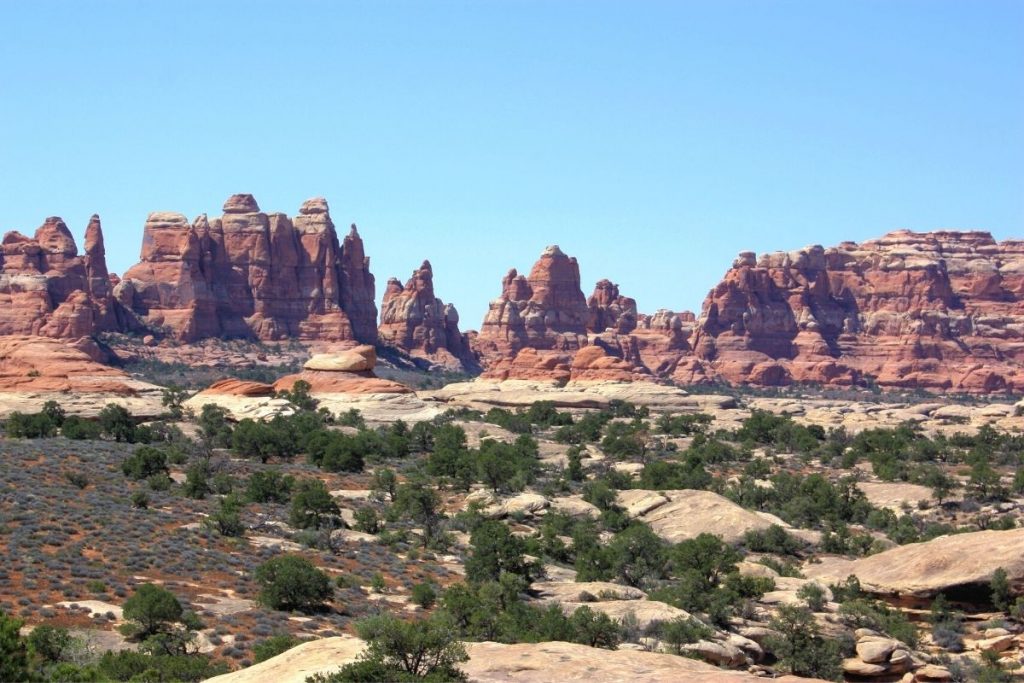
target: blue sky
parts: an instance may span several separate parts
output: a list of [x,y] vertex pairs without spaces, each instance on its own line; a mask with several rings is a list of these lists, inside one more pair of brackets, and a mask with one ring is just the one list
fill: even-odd
[[93,211],[102,215],[111,269],[121,273],[137,260],[145,214],[156,209],[217,215],[226,196],[251,191],[265,210],[295,213],[304,198],[326,195],[338,226],[358,222],[381,293],[389,275],[405,278],[426,257],[433,262],[438,296],[458,304],[464,328],[476,328],[508,267],[526,271],[548,243],[580,259],[584,292],[605,276],[637,299],[641,310],[697,308],[740,250],[765,251],[872,238],[893,229],[972,228],[990,230],[999,238],[1024,237],[1024,2],[919,0],[774,1],[523,0],[458,2],[91,2],[0,2],[0,230],[33,231],[47,215],[62,215],[79,239]]

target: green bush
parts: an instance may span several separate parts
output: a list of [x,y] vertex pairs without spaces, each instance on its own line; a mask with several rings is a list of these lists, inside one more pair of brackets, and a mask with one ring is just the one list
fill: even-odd
[[422,583],[413,586],[411,594],[411,599],[413,603],[425,609],[431,608],[435,603],[437,598],[437,594],[433,586],[428,583]]
[[121,468],[126,477],[136,480],[148,479],[154,475],[169,473],[166,454],[163,450],[148,446],[139,446],[133,454],[123,461]]
[[10,414],[4,424],[4,429],[7,436],[13,438],[45,438],[54,435],[58,427],[46,413],[25,414],[15,411]]
[[95,440],[99,439],[102,433],[102,428],[97,422],[84,419],[77,416],[69,416],[65,420],[60,432],[65,438],[73,440]]
[[318,479],[305,479],[298,482],[292,494],[291,510],[289,520],[292,526],[304,529],[318,529],[324,526],[336,526],[340,510],[323,482]]
[[293,488],[295,484],[295,478],[290,475],[284,475],[281,471],[274,469],[255,471],[250,475],[246,489],[246,496],[250,501],[260,503],[287,503],[291,498]]
[[135,442],[136,430],[134,420],[131,413],[125,407],[112,403],[105,406],[98,415],[98,421],[103,433],[119,442],[126,442],[131,443]]
[[314,611],[319,609],[334,593],[327,575],[315,567],[309,560],[297,555],[280,555],[261,564],[255,571],[255,579],[260,586],[259,601],[270,608],[284,610]]

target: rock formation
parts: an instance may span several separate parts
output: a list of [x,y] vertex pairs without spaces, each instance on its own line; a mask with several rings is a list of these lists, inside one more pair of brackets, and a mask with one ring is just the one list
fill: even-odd
[[[501,297],[492,301],[474,345],[486,368],[485,377],[496,379],[551,379],[563,383],[572,379],[600,381],[628,381],[650,374],[643,366],[639,347],[628,333],[636,327],[638,319],[635,300],[620,295],[618,286],[607,280],[600,280],[589,300],[585,299],[580,286],[579,268],[575,258],[568,257],[558,246],[548,246],[534,265],[528,278],[511,269],[504,279]],[[601,347],[577,353],[591,345]]]
[[393,278],[388,281],[382,303],[378,336],[381,341],[397,347],[413,355],[436,360],[445,365],[466,368],[475,366],[468,340],[458,329],[459,318],[457,310],[450,304],[446,305],[434,294],[432,266],[425,260],[403,287],[399,280]]
[[587,327],[590,311],[580,288],[580,274],[576,259],[566,256],[558,246],[548,246],[534,265],[528,277],[521,276],[515,269],[510,270],[503,280],[501,297],[492,301],[484,320],[477,340],[480,347],[493,356],[513,357],[519,350],[527,347],[540,350],[574,351],[586,345]]
[[894,232],[875,240],[761,255],[743,251],[705,300],[700,317],[666,310],[643,316],[611,280],[600,280],[588,300],[581,290],[578,263],[555,246],[547,247],[526,277],[510,269],[477,334],[459,332],[457,311],[436,297],[430,263],[425,262],[404,285],[394,278],[387,285],[378,329],[373,277],[356,226],[340,241],[323,198],[307,200],[293,219],[281,213],[264,214],[250,194],[229,197],[219,219],[160,212],[148,215],[139,262],[119,278],[107,271],[100,218],[93,216],[86,231],[83,255],[62,219],[49,217],[32,237],[9,231],[0,245],[0,333],[75,339],[107,332],[131,332],[190,343],[210,338],[366,343],[384,342],[437,364],[473,371],[481,363],[485,378],[596,382],[657,379],[689,384],[713,381],[773,386],[801,383],[979,393],[1024,393],[1024,240],[997,242],[985,232]]
[[263,214],[251,195],[234,195],[225,202],[223,217],[211,221],[203,214],[190,224],[182,214],[152,213],[146,222],[140,263],[128,270],[114,290],[117,300],[146,326],[159,328],[183,342],[217,336],[267,340],[288,339],[374,342],[376,338],[376,312],[373,277],[355,225],[340,244],[324,198],[306,200],[294,221],[283,213]]
[[377,377],[373,372],[377,360],[374,346],[362,345],[350,350],[331,354],[318,354],[313,356],[304,364],[302,372],[283,377],[274,384],[274,390],[291,390],[297,381],[306,381],[310,386],[311,395],[326,394],[404,394],[411,393],[410,389],[399,383]]
[[707,295],[693,343],[700,373],[732,382],[777,386],[795,381],[842,385],[875,383],[885,387],[915,387],[938,390],[987,392],[1024,389],[1020,364],[1024,354],[1024,241],[1010,240],[998,244],[987,232],[951,232],[915,233],[903,230],[861,244],[847,243],[828,249],[816,246],[797,251],[763,255],[759,260],[750,252],[741,253],[722,281]]
[[595,290],[588,300],[589,319],[587,325],[587,330],[598,333],[608,330],[623,334],[633,331],[637,326],[638,315],[636,301],[628,297],[620,296],[618,285],[605,278],[596,283]]
[[80,256],[74,239],[63,220],[57,217],[48,217],[32,239],[13,230],[4,236],[0,253],[0,335],[36,335],[61,338],[76,338],[118,328],[105,263],[102,231],[98,217],[93,215],[86,234],[86,253]]

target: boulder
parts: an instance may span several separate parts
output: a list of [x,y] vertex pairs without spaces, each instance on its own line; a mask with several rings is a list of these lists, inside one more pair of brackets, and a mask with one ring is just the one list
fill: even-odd
[[362,345],[349,350],[331,354],[315,354],[303,364],[304,370],[332,372],[368,372],[373,370],[377,361],[375,348],[371,345]]

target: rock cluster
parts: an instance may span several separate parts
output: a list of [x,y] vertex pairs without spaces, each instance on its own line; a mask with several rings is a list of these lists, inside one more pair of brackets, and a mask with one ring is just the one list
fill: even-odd
[[378,335],[381,341],[395,346],[413,355],[438,360],[447,365],[459,367],[473,367],[475,363],[467,337],[458,330],[459,316],[454,304],[445,304],[435,295],[433,283],[433,271],[429,261],[424,261],[405,284],[394,278],[388,281],[381,308]]
[[339,240],[324,198],[308,199],[293,219],[282,213],[263,213],[250,194],[229,197],[219,219],[156,211],[146,220],[140,261],[119,278],[107,272],[102,231],[97,216],[88,223],[82,255],[64,221],[49,217],[32,237],[9,231],[0,245],[0,333],[73,339],[110,331],[133,332],[189,342],[210,338],[384,343],[437,364],[473,371],[482,365],[485,378],[595,382],[659,379],[688,384],[715,381],[770,386],[805,383],[979,393],[1024,392],[1024,240],[996,241],[985,232],[894,232],[874,240],[760,255],[744,251],[706,298],[700,315],[662,310],[647,316],[611,280],[601,279],[588,299],[581,290],[579,264],[556,246],[547,247],[526,277],[511,269],[503,280],[501,295],[491,302],[479,333],[460,333],[458,312],[435,296],[430,262],[424,262],[404,285],[394,278],[387,283],[378,327],[373,277],[356,227]]
[[636,313],[636,304],[608,280],[601,280],[585,305],[579,286],[578,264],[555,247],[548,247],[526,279],[511,270],[504,280],[502,295],[491,304],[476,344],[489,378],[498,379],[552,379],[563,382],[573,378],[579,349],[599,345],[607,356],[621,361],[613,368],[579,375],[580,379],[626,380],[655,377],[687,384],[715,381],[777,387],[797,382],[842,386],[874,386],[979,393],[1024,391],[1024,240],[995,241],[989,233],[944,231],[921,234],[903,230],[860,244],[849,242],[827,249],[819,246],[758,256],[743,251],[720,283],[709,292],[699,317],[663,310],[649,316]]
[[[606,279],[598,282],[592,295],[586,300],[580,286],[579,266],[576,259],[568,256],[557,246],[548,246],[525,278],[512,268],[503,280],[501,296],[491,302],[478,336],[472,342],[485,367],[485,377],[496,379],[549,379],[562,383],[570,381],[630,381],[651,376],[644,359],[645,352],[657,366],[654,357],[666,351],[684,347],[681,321],[665,311],[654,325],[654,334],[646,334],[653,327],[650,317],[639,317],[635,300],[621,295],[617,285]],[[633,336],[642,320],[646,331]]]
[[744,251],[705,301],[694,337],[695,365],[676,378],[690,381],[695,373],[735,383],[774,385],[803,382],[839,385],[863,384],[973,392],[1020,391],[1024,386],[1024,240],[995,241],[989,233],[948,231],[923,233],[901,230],[861,244],[847,242],[828,249],[818,246],[760,256]]
[[4,236],[0,271],[0,334],[28,334],[71,339],[107,331],[154,331],[187,343],[209,337],[239,337],[266,340],[283,339],[376,341],[376,313],[374,281],[355,225],[340,243],[323,198],[307,200],[294,220],[282,213],[264,214],[251,195],[239,194],[226,200],[223,217],[210,220],[203,214],[191,222],[182,214],[163,212],[150,213],[145,225],[140,260],[119,279],[107,273],[102,230],[95,215],[86,230],[84,255],[79,256],[74,239],[61,218],[48,218],[32,239],[13,231]]
[[14,231],[6,233],[0,246],[0,335],[36,335],[58,338],[74,338],[88,336],[97,332],[117,329],[118,323],[111,295],[112,285],[106,270],[102,230],[98,216],[93,216],[87,229],[84,255],[79,255],[76,243],[64,221],[57,217],[48,217],[31,238]]
[[492,302],[482,324],[478,339],[479,346],[492,356],[511,358],[523,348],[563,351],[574,351],[586,345],[587,325],[590,318],[590,310],[581,290],[579,268],[576,259],[566,255],[558,246],[547,247],[526,278],[512,268],[502,281],[502,294]]
[[319,197],[305,202],[294,220],[281,213],[263,214],[251,195],[234,195],[223,205],[224,216],[210,220],[203,214],[190,223],[183,214],[152,212],[146,222],[140,263],[128,270],[113,291],[117,301],[146,327],[157,328],[184,342],[208,337],[240,337],[267,340],[290,338],[309,340],[354,340],[372,343],[376,338],[376,312],[373,277],[355,225],[340,243],[325,200]]

